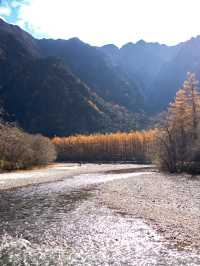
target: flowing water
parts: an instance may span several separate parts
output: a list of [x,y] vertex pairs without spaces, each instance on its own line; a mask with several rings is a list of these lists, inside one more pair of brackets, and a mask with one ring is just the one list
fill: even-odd
[[140,173],[102,174],[84,174],[70,178],[57,182],[20,188],[13,191],[2,192],[0,196],[0,232],[2,236],[5,232],[14,237],[17,235],[33,243],[39,243],[45,245],[46,241],[44,236],[48,233],[49,239],[56,239],[59,244],[64,241],[67,245],[67,261],[64,265],[147,265],[200,265],[200,258],[198,255],[169,249],[163,239],[143,221],[132,217],[128,215],[121,215],[101,204],[96,196],[98,189],[98,184],[114,180],[142,174]]

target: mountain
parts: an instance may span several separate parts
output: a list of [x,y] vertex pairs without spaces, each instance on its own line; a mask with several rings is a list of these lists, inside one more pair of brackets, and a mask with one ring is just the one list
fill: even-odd
[[[2,20],[0,20],[0,96],[6,115],[6,119],[17,122],[22,127],[30,132],[37,133],[42,133],[49,136],[60,135],[67,135],[79,133],[106,132],[121,130],[130,130],[136,127],[135,116],[126,110],[126,108],[113,101],[111,102],[107,101],[98,95],[95,89],[91,88],[72,72],[72,64],[67,65],[65,59],[56,54],[47,55],[42,48],[39,40],[34,39],[33,37],[16,26],[7,24]],[[77,57],[73,59],[76,63],[77,67],[83,68]],[[107,73],[108,82],[109,84],[109,76]],[[96,47],[90,50],[95,51]],[[58,41],[58,46],[60,45],[60,41]],[[87,72],[89,74],[90,68]],[[91,61],[95,64],[94,60]]]
[[17,26],[11,25],[6,23],[0,19],[0,87],[4,85],[8,81],[11,79],[16,70],[22,66],[27,60],[40,57],[39,49],[32,36],[22,30]]
[[141,40],[136,43],[128,43],[121,47],[120,49],[115,46],[111,45],[107,45],[99,48],[111,59],[114,64],[123,69],[130,79],[134,80],[135,82],[142,90],[143,95],[146,100],[145,103],[145,107],[147,110],[148,103],[151,97],[152,88],[163,66],[175,58],[180,48],[181,44],[179,45],[170,47],[166,45],[162,45],[158,43],[148,43],[142,40]]
[[[15,49],[15,45],[17,46],[16,48],[17,48],[22,47],[20,48],[25,50],[30,56],[34,57],[38,57],[40,53],[35,39],[28,33],[24,31],[19,27],[18,26],[6,23],[4,20],[0,19],[0,27],[1,41],[1,45],[4,45],[5,50],[6,48],[5,44],[9,44],[9,46],[6,51],[8,52],[10,47],[14,48],[13,55],[17,54],[20,52],[16,49]],[[13,43],[11,42],[12,40],[13,42]]]
[[142,40],[134,44],[130,43],[125,45],[121,48],[121,52],[122,64],[125,69],[130,76],[135,76],[142,82],[143,88],[146,92],[148,90],[163,64],[172,59],[178,50],[178,47],[169,47],[165,45],[161,45],[158,43],[147,43]]
[[200,37],[198,36],[187,41],[174,46],[168,46],[163,44],[147,42],[141,40],[136,43],[128,43],[119,48],[113,44],[109,44],[102,47],[93,47],[86,44],[75,38],[67,41],[59,40],[44,40],[40,41],[40,47],[46,55],[55,55],[63,58],[70,67],[74,73],[95,90],[95,92],[107,101],[121,105],[126,107],[129,111],[141,113],[141,109],[145,112],[147,117],[164,110],[173,98],[187,76],[187,72],[192,72],[196,73],[198,79],[200,79]]
[[99,50],[100,50],[106,54],[109,58],[109,59],[112,63],[115,66],[119,66],[120,64],[121,57],[120,50],[118,47],[113,44],[107,44],[109,45],[105,45],[99,48]]
[[163,109],[174,97],[178,89],[180,88],[187,76],[187,72],[191,72],[195,73],[197,78],[200,80],[200,36],[191,39],[184,43],[182,43],[175,57],[171,60],[165,63],[160,70],[156,78],[150,91],[152,100],[152,107],[151,107],[154,112],[157,112]]
[[163,110],[173,98],[184,80],[188,71],[195,72],[200,80],[200,36],[174,46],[162,45],[158,43],[148,43],[142,40],[136,43],[128,43],[119,48],[113,44],[109,44],[102,47],[95,47],[85,43],[77,38],[73,38],[68,40],[36,39],[18,27],[7,23],[0,19],[0,99],[4,107],[7,119],[18,122],[20,126],[31,132],[39,132],[49,136],[58,135],[67,135],[79,133],[108,132],[120,130],[126,131],[140,127],[145,127],[149,117]]
[[[5,108],[10,115],[8,116],[14,121],[18,121],[23,128],[31,132],[35,133],[39,132],[47,136],[62,135],[68,135],[78,133],[105,132],[109,129],[111,131],[126,128],[126,122],[125,117],[129,118],[125,111],[115,108],[108,104],[91,92],[89,88],[72,74],[61,60],[52,58],[30,61],[25,65],[1,91],[2,98],[5,104]],[[132,123],[130,127],[136,126]],[[118,119],[120,115],[122,118]]]
[[130,79],[123,70],[114,65],[107,55],[97,48],[89,45],[83,42],[76,38],[68,40],[45,40],[45,39],[38,41],[41,52],[45,57],[51,56],[55,56],[61,58],[69,66],[73,73],[79,77],[82,80],[90,87],[101,97],[106,100],[114,104],[125,106],[128,110],[133,112],[137,112],[143,108],[143,99],[141,95],[140,90],[137,86],[132,79]]
[[128,75],[129,79],[133,79],[136,84],[142,89],[141,92],[144,97],[144,110],[150,115],[157,113],[166,108],[170,101],[172,101],[176,93],[186,78],[187,76],[187,72],[194,72],[199,80],[200,78],[200,35],[187,41],[174,46],[162,45],[158,43],[148,43],[142,40],[141,40],[135,44],[129,43],[120,48],[120,49],[112,44],[98,48],[105,53],[115,65],[119,67]]

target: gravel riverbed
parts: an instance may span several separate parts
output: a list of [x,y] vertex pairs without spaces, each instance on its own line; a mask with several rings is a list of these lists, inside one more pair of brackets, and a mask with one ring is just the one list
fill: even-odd
[[151,165],[126,164],[91,164],[87,163],[83,164],[75,163],[59,163],[57,164],[53,164],[44,168],[35,169],[31,170],[23,170],[11,172],[3,173],[0,174],[0,191],[3,190],[14,189],[14,188],[45,183],[60,181],[64,179],[69,178],[82,174],[95,173],[113,171],[119,170],[121,171],[125,171],[129,170],[131,172],[137,169],[145,168],[146,169],[151,168]]
[[179,249],[188,249],[200,251],[200,177],[193,177],[186,175],[168,175],[155,172],[149,172],[148,174],[144,174],[137,176],[130,177],[125,180],[117,180],[114,182],[110,182],[105,185],[101,185],[98,196],[104,206],[105,205],[123,215],[130,215],[136,218],[140,218],[144,220],[168,240],[171,246],[174,246]]
[[[81,166],[77,164],[58,164],[46,168],[29,171],[22,171],[0,175],[0,235],[4,240],[0,247],[0,258],[2,251],[8,250],[8,256],[21,260],[21,258],[38,260],[36,254],[44,254],[42,260],[49,256],[48,252],[52,252],[52,256],[56,256],[54,249],[58,247],[64,255],[67,263],[60,263],[56,262],[50,265],[70,265],[74,266],[81,265],[93,266],[104,265],[128,265],[132,266],[155,265],[189,265],[193,266],[200,265],[200,177],[192,177],[184,175],[165,175],[157,172],[150,166],[114,164],[106,165],[86,164]],[[24,256],[19,256],[19,243],[23,246],[27,240],[31,247],[20,252],[25,252]],[[14,244],[15,248],[10,254],[10,249]],[[25,265],[19,263],[14,265]]]

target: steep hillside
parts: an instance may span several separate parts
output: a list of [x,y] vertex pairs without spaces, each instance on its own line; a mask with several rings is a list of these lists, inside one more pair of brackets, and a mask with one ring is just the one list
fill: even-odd
[[1,43],[7,40],[3,40],[3,37],[12,38],[13,42],[14,41],[13,46],[14,47],[15,47],[14,44],[18,44],[22,48],[27,51],[28,54],[35,57],[39,56],[39,49],[37,45],[36,40],[28,33],[23,30],[19,27],[18,26],[6,23],[4,20],[0,19],[0,26],[1,42]]
[[0,19],[0,86],[2,86],[11,79],[13,75],[18,69],[22,67],[24,63],[25,63],[31,59],[40,57],[39,50],[35,41],[30,35],[22,30],[18,26],[10,25]]
[[152,101],[152,105],[151,107],[153,111],[157,112],[161,110],[167,106],[169,102],[173,99],[177,91],[180,87],[186,78],[188,72],[194,72],[199,80],[200,78],[200,37],[196,37],[182,44],[177,55],[168,62],[163,65],[154,82],[151,88],[150,93]]
[[188,71],[195,72],[200,79],[200,36],[175,46],[168,46],[155,43],[148,43],[141,40],[135,44],[129,43],[120,48],[112,44],[99,47],[90,46],[77,38],[66,40],[36,39],[16,26],[8,24],[0,19],[0,98],[4,103],[5,110],[8,114],[9,119],[18,121],[21,126],[32,132],[41,132],[49,135],[100,132],[133,129],[139,125],[144,127],[150,116],[163,110],[173,98],[184,80]]
[[161,112],[169,103],[174,97],[176,93],[186,78],[187,72],[192,72],[196,73],[198,79],[200,79],[200,38],[199,36],[175,46],[171,46],[161,45],[157,43],[148,43],[141,40],[135,44],[131,43],[126,44],[120,49],[113,45],[108,45],[98,48],[105,53],[115,65],[123,69],[130,79],[132,78],[142,90],[145,101],[144,108],[148,114]]
[[153,81],[159,72],[163,64],[172,59],[178,50],[177,47],[169,47],[165,45],[161,45],[157,43],[147,43],[141,40],[135,44],[130,43],[126,45],[121,48],[121,58],[123,67],[124,67],[129,75],[134,75],[141,81],[143,85],[145,90],[147,91],[151,85]]
[[7,119],[18,122],[23,128],[30,132],[35,133],[39,132],[45,135],[51,136],[58,135],[66,135],[80,133],[102,132],[128,129],[135,128],[134,119],[124,110],[119,108],[115,108],[105,102],[96,95],[91,93],[90,89],[74,76],[60,60],[51,58],[31,61],[24,66],[1,91],[1,95],[3,100],[5,109],[8,113]]
[[[130,113],[123,107],[114,102],[110,103],[101,97],[97,95],[96,90],[85,85],[80,79],[73,74],[67,65],[62,62],[62,60],[67,61],[64,56],[59,59],[55,49],[55,53],[50,58],[47,54],[42,52],[37,40],[16,26],[10,25],[0,19],[0,98],[5,110],[7,119],[18,122],[22,127],[31,132],[39,132],[49,136],[58,135],[65,135],[79,133],[104,132],[122,130],[130,130],[136,127],[134,115]],[[75,63],[83,70],[84,68],[73,53],[70,61]],[[89,74],[90,67],[86,72]],[[88,55],[93,58],[92,53]],[[91,77],[94,72],[90,72]],[[90,60],[95,64],[94,60]],[[72,64],[68,64],[72,67]],[[108,91],[108,94],[112,92]]]
[[68,40],[42,40],[38,41],[39,45],[41,49],[41,53],[45,56],[55,56],[63,59],[66,63],[76,75],[95,91],[99,96],[112,103],[124,106],[131,111],[135,112],[143,109],[143,99],[139,89],[133,81],[119,68],[113,64],[109,57],[105,55],[102,51],[83,42],[76,38]]

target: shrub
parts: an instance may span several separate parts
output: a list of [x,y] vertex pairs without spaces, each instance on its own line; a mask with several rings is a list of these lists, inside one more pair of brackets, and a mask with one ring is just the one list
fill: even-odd
[[32,140],[31,141],[31,146],[33,153],[33,161],[35,165],[44,165],[52,162],[55,161],[56,157],[56,152],[54,144],[51,142],[49,138],[41,136],[42,135],[34,135],[36,136],[31,136]]
[[0,123],[0,168],[4,170],[24,169],[39,165],[43,165],[51,162],[55,160],[56,156],[55,148],[51,141],[47,138],[40,135],[33,135],[26,133],[22,130],[13,125]]

